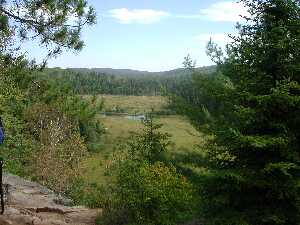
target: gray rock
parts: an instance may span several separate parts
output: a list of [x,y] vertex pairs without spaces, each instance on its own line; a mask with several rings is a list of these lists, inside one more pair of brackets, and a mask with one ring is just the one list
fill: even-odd
[[62,195],[56,194],[52,191],[37,183],[26,180],[14,175],[8,174],[4,174],[3,181],[6,187],[6,203],[4,215],[0,216],[0,225],[28,225],[26,224],[34,225],[66,225],[70,224],[75,225],[93,225],[97,216],[102,213],[102,209],[90,209],[83,207],[71,207],[73,202],[71,200],[64,197]]

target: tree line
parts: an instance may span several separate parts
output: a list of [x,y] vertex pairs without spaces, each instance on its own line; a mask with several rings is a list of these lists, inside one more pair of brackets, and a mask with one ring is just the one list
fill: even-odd
[[[83,95],[96,95],[100,94],[123,95],[130,95],[141,96],[146,95],[151,96],[166,95],[166,93],[187,93],[192,86],[191,83],[191,72],[187,70],[180,70],[172,72],[152,73],[148,72],[146,75],[137,73],[138,74],[124,74],[120,75],[116,70],[116,74],[98,73],[100,72],[85,70],[52,68],[48,68],[40,72],[40,76],[50,80],[54,80],[58,83],[68,85],[76,94]],[[214,71],[214,66],[206,68],[198,68],[199,71]]]

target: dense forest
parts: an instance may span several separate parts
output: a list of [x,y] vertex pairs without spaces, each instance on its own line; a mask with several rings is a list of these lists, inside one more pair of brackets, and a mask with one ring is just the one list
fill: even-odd
[[[62,69],[56,68],[50,69],[48,68],[41,72],[40,76],[46,79],[54,79],[59,83],[63,83],[70,86],[76,94],[85,95],[89,94],[92,95],[102,94],[123,95],[133,95],[137,96],[144,95],[165,95],[166,92],[179,93],[184,92],[191,83],[191,71],[186,69],[181,69],[163,72],[147,72],[127,70],[99,69]],[[209,67],[197,68],[196,70],[202,73],[210,74],[215,70],[215,66],[211,66]]]

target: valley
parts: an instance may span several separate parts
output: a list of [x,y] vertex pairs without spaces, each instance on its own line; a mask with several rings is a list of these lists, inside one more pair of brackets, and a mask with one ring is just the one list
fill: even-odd
[[[105,184],[107,181],[107,177],[105,176],[106,170],[111,163],[111,157],[115,150],[119,150],[132,137],[133,133],[140,133],[143,128],[141,120],[130,119],[123,114],[127,113],[132,115],[136,114],[140,114],[144,115],[154,110],[154,112],[162,112],[163,110],[167,110],[167,99],[161,96],[131,96],[109,95],[98,95],[98,101],[104,101],[104,107],[103,112],[111,112],[118,111],[115,113],[122,112],[120,116],[114,115],[98,115],[99,119],[103,124],[105,132],[101,140],[101,143],[96,151],[91,153],[89,157],[82,162],[83,178],[89,183]],[[169,157],[174,157],[178,154],[187,154],[193,152],[201,151],[199,147],[202,145],[205,139],[204,135],[195,130],[195,128],[191,125],[187,119],[181,116],[172,114],[174,115],[155,115],[154,118],[155,122],[163,125],[160,131],[170,134],[170,140],[171,142],[168,153]],[[89,96],[84,96],[85,98],[89,98]]]

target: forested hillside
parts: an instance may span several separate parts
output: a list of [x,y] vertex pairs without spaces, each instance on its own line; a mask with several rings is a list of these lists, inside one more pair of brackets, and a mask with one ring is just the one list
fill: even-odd
[[[47,68],[40,75],[48,79],[54,79],[59,83],[63,83],[70,86],[76,94],[89,94],[93,95],[100,94],[127,95],[164,95],[168,92],[177,93],[187,91],[189,85],[192,79],[192,74],[190,70],[184,69],[180,69],[162,72],[148,72],[128,70],[102,69],[72,69]],[[215,66],[206,67],[194,69],[202,73],[209,74],[215,71]]]
[[[168,76],[166,77],[174,76],[174,77],[183,75],[187,73],[185,69],[183,68],[176,69],[168,71],[154,72],[143,71],[128,69],[122,69],[102,68],[68,68],[68,69],[76,72],[87,73],[95,72],[96,73],[101,73],[118,76],[132,77],[141,76],[149,76],[147,75],[154,76]],[[210,73],[214,71],[216,67],[217,66],[207,66],[203,67],[195,68],[196,71]]]

